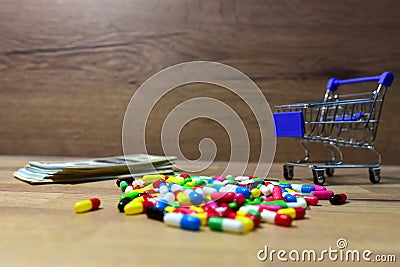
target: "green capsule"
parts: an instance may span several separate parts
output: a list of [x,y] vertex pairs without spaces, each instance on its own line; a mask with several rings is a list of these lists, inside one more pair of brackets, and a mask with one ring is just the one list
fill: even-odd
[[207,184],[206,183],[204,180],[199,180],[197,181],[196,181],[194,185],[195,187],[199,186],[203,186]]
[[126,187],[127,189],[128,183],[126,181],[122,181],[120,184],[120,190],[121,188],[122,192],[125,192]]
[[170,206],[174,207],[172,208],[178,208],[182,206],[178,203],[176,201],[174,204],[173,202]]
[[235,202],[230,202],[228,205],[232,210],[237,211],[239,207],[237,203]]
[[140,195],[139,194],[139,193],[135,191],[132,191],[126,194],[121,195],[119,199],[120,201],[126,198],[130,198],[128,199],[132,200]]
[[188,178],[185,178],[183,182],[185,183],[183,184],[189,183],[187,182],[192,182],[192,180],[189,176]]
[[243,223],[241,221],[232,219],[217,217],[211,217],[210,219],[209,217],[208,225],[211,230],[218,231],[222,231],[238,233],[243,233],[244,229]]
[[261,198],[254,198],[254,200],[252,200],[256,203],[254,204],[259,204],[264,200]]

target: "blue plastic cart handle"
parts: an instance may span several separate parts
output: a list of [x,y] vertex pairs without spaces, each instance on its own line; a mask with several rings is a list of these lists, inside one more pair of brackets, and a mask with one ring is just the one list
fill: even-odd
[[394,79],[394,77],[393,73],[389,72],[385,72],[378,76],[374,76],[358,78],[342,80],[340,80],[336,78],[330,78],[328,82],[326,88],[331,91],[336,91],[337,89],[340,85],[358,83],[369,82],[374,81],[378,81],[378,83],[387,87],[390,87]]

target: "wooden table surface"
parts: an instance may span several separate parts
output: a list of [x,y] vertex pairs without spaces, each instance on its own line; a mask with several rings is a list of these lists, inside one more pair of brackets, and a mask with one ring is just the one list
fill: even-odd
[[[326,180],[327,187],[337,193],[347,193],[350,202],[342,206],[333,206],[322,200],[320,205],[307,210],[307,219],[295,221],[293,228],[287,228],[264,224],[257,230],[244,235],[239,235],[215,232],[205,229],[199,232],[193,232],[167,227],[163,223],[147,219],[145,215],[129,216],[119,213],[116,207],[120,193],[113,180],[72,185],[47,185],[33,186],[15,179],[12,175],[13,171],[32,160],[51,158],[0,156],[0,266],[272,266],[268,258],[265,262],[257,260],[257,252],[267,246],[269,250],[283,249],[288,252],[295,249],[301,251],[307,249],[319,252],[325,249],[338,249],[336,243],[339,238],[345,238],[349,246],[344,250],[372,250],[372,258],[376,255],[395,255],[400,260],[399,230],[400,214],[400,166],[383,166],[381,184],[370,185],[367,170],[338,170],[336,176]],[[99,197],[102,201],[101,210],[84,214],[74,214],[73,207],[74,202],[92,197]],[[301,183],[311,183],[310,170],[298,168],[295,174],[295,181]],[[282,179],[281,164],[274,164],[269,176]],[[206,174],[218,174],[219,168],[217,164],[204,172]],[[327,256],[322,265],[333,265]],[[283,264],[275,258],[272,263],[276,265]],[[394,266],[394,263],[385,263],[384,266]]]

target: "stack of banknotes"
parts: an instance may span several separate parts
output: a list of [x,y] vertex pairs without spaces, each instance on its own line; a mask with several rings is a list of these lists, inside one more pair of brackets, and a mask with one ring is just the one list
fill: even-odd
[[110,179],[116,179],[140,176],[148,174],[169,174],[173,173],[173,167],[176,157],[159,156],[143,154],[132,154],[130,155],[120,156],[74,161],[67,162],[65,161],[52,161],[46,162],[36,161],[32,161],[24,167],[14,172],[14,177],[23,181],[33,184],[58,183],[76,183]]

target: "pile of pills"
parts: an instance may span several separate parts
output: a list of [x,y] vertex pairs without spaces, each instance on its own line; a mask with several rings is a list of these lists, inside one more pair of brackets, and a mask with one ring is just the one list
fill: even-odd
[[257,228],[262,223],[274,224],[279,226],[290,227],[293,220],[305,218],[306,208],[310,205],[317,205],[319,200],[328,198],[332,205],[339,205],[346,202],[347,197],[343,194],[336,194],[322,186],[317,185],[297,184],[248,176],[191,176],[184,174],[171,176],[157,175],[146,175],[139,179],[130,178],[122,180],[117,180],[117,185],[123,192],[119,199],[118,209],[127,215],[146,214],[148,218],[164,222],[167,225],[193,231],[197,231],[206,226],[212,230],[239,233],[245,233]]

